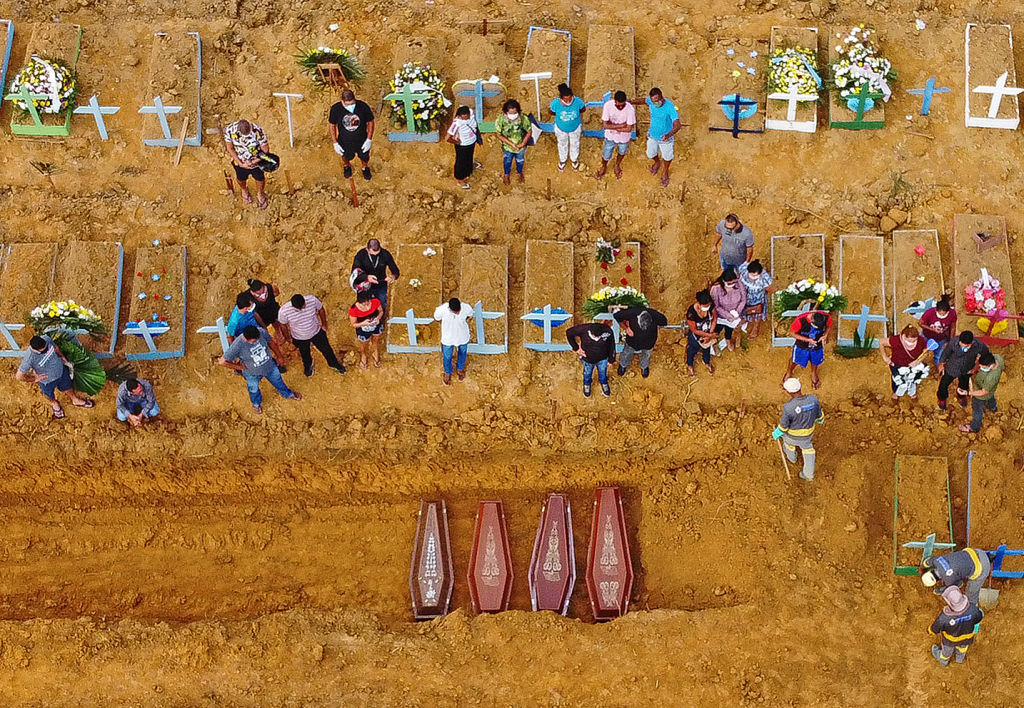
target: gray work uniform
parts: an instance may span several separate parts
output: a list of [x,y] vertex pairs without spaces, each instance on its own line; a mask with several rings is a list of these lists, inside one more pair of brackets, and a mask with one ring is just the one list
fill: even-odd
[[813,394],[805,394],[791,399],[783,406],[779,427],[784,433],[782,438],[784,450],[788,460],[793,463],[797,462],[796,448],[802,449],[803,459],[803,468],[799,476],[808,481],[813,480],[815,467],[815,450],[813,446],[814,425],[825,420],[818,398]]
[[986,551],[979,549],[967,548],[962,550],[939,556],[934,556],[925,560],[924,566],[932,570],[939,583],[946,587],[954,586],[958,587],[966,580],[966,586],[965,595],[973,605],[978,605],[980,591],[991,573],[991,562]]

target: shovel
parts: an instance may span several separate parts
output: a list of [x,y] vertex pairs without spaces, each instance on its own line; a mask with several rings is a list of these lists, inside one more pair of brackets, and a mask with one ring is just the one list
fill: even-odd
[[989,609],[994,607],[998,604],[999,590],[991,587],[982,588],[979,593],[979,606],[984,609]]

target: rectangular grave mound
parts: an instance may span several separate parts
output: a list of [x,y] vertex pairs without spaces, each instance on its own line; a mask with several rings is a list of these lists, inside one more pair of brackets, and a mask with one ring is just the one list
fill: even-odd
[[[885,102],[880,95],[867,92],[869,98],[862,104],[865,110],[860,111],[856,102],[850,107],[848,100],[842,97],[840,89],[834,88],[828,92],[829,127],[833,129],[859,130],[868,129],[882,129],[885,124]],[[851,28],[843,26],[832,30],[829,40],[829,74],[838,57],[836,46]],[[868,27],[875,33],[874,38],[881,50],[882,55],[885,56],[885,48],[882,42],[882,35],[874,27]]]
[[[533,113],[538,121],[542,121],[543,110],[552,97],[558,96],[557,87],[559,83],[570,83],[570,73],[571,33],[561,30],[532,26],[528,32],[527,43],[519,79],[519,89],[512,92],[518,96],[523,109],[528,113]],[[537,80],[520,78],[529,74],[550,73],[552,77]]]
[[451,65],[447,67],[447,73],[454,78],[450,87],[456,105],[466,105],[473,109],[481,132],[487,133],[494,132],[494,121],[500,113],[500,108],[507,96],[507,87],[519,85],[519,78],[507,70],[514,64],[508,54],[505,33],[500,29],[504,25],[498,25],[486,34],[468,33],[459,36],[458,44],[448,56]]
[[615,257],[615,263],[608,263],[606,268],[594,258],[591,259],[591,290],[589,294],[594,293],[604,287],[630,286],[642,291],[641,250],[641,242],[633,241],[620,243],[619,252]]
[[[393,88],[393,79],[389,86],[392,90],[385,95],[388,130],[387,139],[393,142],[436,142],[440,140],[438,119],[425,121],[416,113],[423,108],[421,102],[436,96],[435,92],[414,90],[412,82],[403,85],[401,89]],[[448,55],[446,41],[433,37],[405,37],[397,39],[392,52],[392,64],[394,72],[399,72],[407,64],[428,66],[443,78],[445,59]]]
[[414,620],[428,620],[444,616],[450,611],[454,582],[454,570],[451,549],[447,508],[444,500],[421,500],[409,579]]
[[112,356],[117,342],[120,319],[120,303],[124,254],[123,246],[117,242],[94,242],[72,241],[58,251],[55,285],[55,299],[70,300],[90,309],[100,316],[109,334],[82,340],[101,358]]
[[[637,96],[635,61],[635,43],[633,27],[612,25],[589,25],[588,30],[585,79],[582,97],[588,107],[583,116],[583,126],[589,136],[603,137],[601,111],[604,101],[610,99],[616,90],[623,90],[631,100]],[[557,95],[557,90],[548,97],[548,102]]]
[[1024,518],[1019,512],[1019,506],[1016,501],[1017,486],[1006,483],[1006,477],[1000,471],[1013,469],[1017,462],[1010,453],[993,449],[987,449],[977,452],[970,452],[968,459],[968,510],[966,546],[993,551],[1005,544],[1007,551],[999,564],[993,563],[993,577],[1024,577],[1024,557],[1020,550],[1024,548]]
[[[798,281],[808,278],[814,278],[822,281],[826,280],[824,234],[805,234],[801,235],[772,235],[770,249],[771,269],[775,290],[781,290]],[[793,346],[794,340],[790,334],[791,318],[775,316],[773,311],[772,318],[772,346]]]
[[526,260],[523,328],[523,340],[525,348],[537,351],[567,351],[569,347],[565,339],[564,332],[573,310],[574,286],[573,244],[568,242],[529,240],[526,245]]
[[57,244],[35,243],[19,243],[6,246],[0,266],[0,320],[7,325],[26,325],[21,329],[11,334],[19,346],[13,350],[5,336],[0,340],[1,356],[20,356],[34,332],[26,324],[28,316],[32,309],[53,299],[57,251]]
[[[908,324],[917,325],[917,321],[922,313],[921,307],[929,301],[936,301],[945,291],[937,230],[932,229],[918,230],[903,230],[893,231],[891,252],[892,308],[892,317],[895,333]],[[914,314],[905,312],[915,303],[920,303]]]
[[503,505],[500,501],[481,501],[478,506],[473,544],[468,571],[468,582],[474,610],[479,613],[506,611],[509,607],[514,574]]
[[154,102],[159,98],[166,110],[163,122],[159,112],[151,111],[152,106],[144,107],[143,144],[151,146],[174,147],[178,145],[186,118],[188,122],[184,144],[190,146],[201,146],[202,134],[200,92],[202,76],[201,61],[201,40],[198,32],[173,31],[155,33],[151,49],[148,78],[145,91],[148,100]]
[[443,280],[443,247],[439,244],[400,244],[396,258],[402,270],[403,276],[389,288],[389,307],[390,313],[387,330],[387,352],[392,353],[426,353],[438,351],[440,346],[440,323],[433,321],[433,314],[438,305],[449,300],[442,292]]
[[[882,237],[873,235],[845,234],[839,236],[839,290],[848,300],[845,317],[841,315],[836,326],[838,333],[838,341],[841,346],[854,344],[854,336],[860,329],[860,321],[850,317],[861,317],[866,306],[869,317],[888,317],[886,304],[886,276],[884,264],[884,243]],[[867,319],[863,335],[874,342],[873,346],[877,348],[888,334],[888,322]]]
[[[796,87],[778,87],[778,93],[769,94],[767,98],[765,127],[770,130],[780,130],[810,133],[816,132],[817,126],[818,101],[820,90],[815,81],[815,90],[811,91],[808,85],[803,91]],[[807,57],[807,62],[820,79],[822,72],[817,62],[818,44],[818,29],[809,27],[796,27],[774,26],[771,31],[769,63],[774,61],[777,54],[792,50],[807,49],[813,51],[814,57]],[[770,71],[770,63],[765,70]]]
[[477,309],[477,315],[470,323],[473,336],[469,348],[469,352],[481,354],[499,354],[508,352],[508,250],[506,246],[464,244],[461,248],[461,264],[459,284],[459,296],[461,300]]
[[709,113],[709,129],[714,132],[727,132],[736,137],[743,133],[762,133],[765,125],[766,77],[767,59],[765,52],[767,41],[751,38],[719,40],[712,50],[712,69],[706,83],[707,89],[706,99]]
[[[76,24],[60,22],[36,23],[32,31],[25,54],[25,65],[34,56],[57,61],[76,71],[81,48],[82,28]],[[38,109],[35,117],[31,112],[12,105],[11,130],[13,134],[23,136],[70,136],[71,115],[76,105],[71,104],[59,113],[51,113]],[[13,39],[13,24],[8,26],[8,39]],[[4,85],[3,90],[8,90],[10,86]]]
[[1022,90],[1017,86],[1013,47],[1012,30],[1010,25],[968,23],[965,32],[965,126],[1014,130],[1019,127],[1020,119],[1019,95]]
[[930,534],[935,534],[936,543],[953,543],[953,534],[947,458],[911,455],[897,455],[895,461],[895,478],[893,532],[893,567],[896,575],[916,575],[922,558],[922,549],[903,547],[906,542],[924,542]]
[[622,504],[620,488],[616,487],[602,487],[595,490],[594,513],[588,552],[586,577],[588,592],[594,618],[599,621],[613,619],[624,615],[628,610],[634,575],[632,568],[628,531]]
[[[953,258],[954,264],[954,285],[960,330],[970,329],[987,343],[1001,345],[1016,343],[1019,339],[1015,320],[994,321],[989,317],[987,325],[980,320],[986,316],[984,312],[967,310],[965,288],[980,279],[983,267],[991,278],[998,280],[1004,295],[1005,311],[1013,315],[1019,312],[1015,299],[1005,217],[992,215],[958,214],[954,216]],[[997,244],[987,249],[977,241],[994,240]]]
[[[126,336],[124,348],[127,360],[150,360],[182,357],[184,353],[186,325],[186,281],[187,267],[185,246],[158,246],[138,249],[133,271],[130,275],[132,283],[132,299],[124,332]],[[147,341],[146,334],[153,340]]]
[[548,497],[542,511],[529,571],[529,579],[533,611],[549,610],[566,616],[576,577],[576,573],[570,503],[567,495],[551,493]]

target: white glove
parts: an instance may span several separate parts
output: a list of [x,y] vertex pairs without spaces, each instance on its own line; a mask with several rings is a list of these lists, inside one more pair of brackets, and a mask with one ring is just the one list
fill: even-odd
[[367,138],[361,147],[361,152],[366,153],[371,149],[372,142],[372,138]]
[[344,152],[342,148],[337,142],[333,142],[333,146],[334,150],[339,156],[343,156]]

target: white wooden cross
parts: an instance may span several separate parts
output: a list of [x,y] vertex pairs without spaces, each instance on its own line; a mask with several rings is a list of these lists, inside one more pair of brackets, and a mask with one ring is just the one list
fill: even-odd
[[294,147],[293,134],[293,125],[290,102],[292,98],[300,99],[304,98],[302,94],[286,93],[279,93],[275,92],[272,96],[285,98],[289,133],[289,143],[290,147]]
[[534,81],[535,93],[537,107],[537,118],[539,122],[542,112],[542,106],[539,94],[539,80],[548,80],[552,78],[552,72],[547,72],[521,73],[519,78],[523,81]]
[[988,113],[988,118],[993,119],[997,117],[1003,96],[1016,96],[1024,92],[1024,88],[1016,87],[1007,87],[1006,83],[1008,79],[1008,72],[1003,72],[998,78],[993,86],[978,86],[973,89],[974,93],[992,94],[991,100]]
[[197,329],[195,332],[205,334],[218,334],[223,353],[229,346],[227,329],[223,317],[218,317],[214,326],[204,326]]
[[108,133],[103,116],[115,114],[120,111],[120,107],[114,106],[100,106],[98,102],[97,95],[93,94],[90,98],[87,105],[79,106],[74,109],[74,114],[79,115],[87,114],[93,116],[101,139],[105,141],[109,139]]
[[818,100],[818,94],[801,94],[795,81],[789,85],[788,93],[775,93],[769,94],[767,98],[771,99],[788,101],[787,115],[786,120],[793,123],[796,119],[796,114],[799,102],[814,101]]

